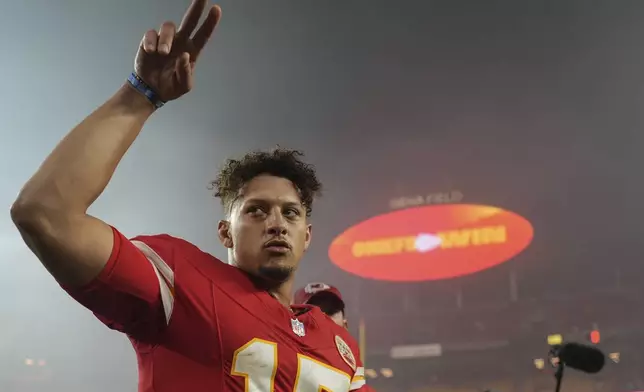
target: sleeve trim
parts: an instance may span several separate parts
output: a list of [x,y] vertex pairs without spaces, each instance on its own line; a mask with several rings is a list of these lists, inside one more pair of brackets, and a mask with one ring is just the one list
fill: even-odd
[[356,390],[360,388],[366,384],[364,367],[358,367],[356,370],[349,389],[351,391]]
[[159,281],[160,293],[165,316],[166,324],[169,324],[172,315],[174,304],[174,273],[170,266],[149,246],[143,242],[136,240],[132,240],[131,243],[140,250],[151,264]]

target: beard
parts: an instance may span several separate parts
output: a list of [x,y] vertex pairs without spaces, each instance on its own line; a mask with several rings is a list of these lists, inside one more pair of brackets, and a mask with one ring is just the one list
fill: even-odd
[[294,268],[289,266],[260,266],[257,272],[258,277],[266,281],[270,284],[280,284],[286,282],[290,278],[294,271]]

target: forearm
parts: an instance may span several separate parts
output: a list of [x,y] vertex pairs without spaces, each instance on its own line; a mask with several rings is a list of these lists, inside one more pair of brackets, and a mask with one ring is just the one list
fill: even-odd
[[58,212],[67,213],[84,213],[105,188],[118,164],[141,130],[145,122],[153,112],[154,107],[141,95],[125,84],[116,94],[73,129],[57,146],[23,188],[14,206],[13,212],[40,213]]

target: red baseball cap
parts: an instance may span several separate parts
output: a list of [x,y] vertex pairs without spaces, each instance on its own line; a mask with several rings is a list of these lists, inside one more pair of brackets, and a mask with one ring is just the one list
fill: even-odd
[[340,292],[336,287],[323,283],[309,283],[304,287],[296,291],[294,295],[294,304],[306,304],[315,296],[321,293],[326,293],[334,296],[344,304],[342,296]]

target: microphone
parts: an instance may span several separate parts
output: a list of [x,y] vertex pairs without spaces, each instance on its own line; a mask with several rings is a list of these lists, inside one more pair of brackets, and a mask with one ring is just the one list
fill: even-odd
[[560,362],[566,366],[583,372],[592,374],[597,373],[602,369],[605,363],[605,355],[597,348],[577,343],[567,343],[562,345],[554,346],[550,353],[554,356],[558,357]]

